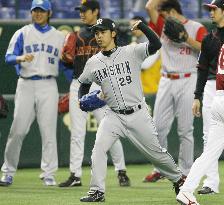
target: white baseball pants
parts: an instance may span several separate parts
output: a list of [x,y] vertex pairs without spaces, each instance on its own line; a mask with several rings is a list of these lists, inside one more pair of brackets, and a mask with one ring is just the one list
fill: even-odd
[[207,171],[213,164],[217,162],[224,149],[224,106],[223,108],[224,102],[224,91],[216,91],[216,96],[215,96],[212,104],[211,115],[211,121],[209,130],[208,139],[205,149],[201,156],[195,161],[185,182],[181,190],[184,191],[190,192],[194,192],[195,190],[199,185],[201,179],[207,172]]

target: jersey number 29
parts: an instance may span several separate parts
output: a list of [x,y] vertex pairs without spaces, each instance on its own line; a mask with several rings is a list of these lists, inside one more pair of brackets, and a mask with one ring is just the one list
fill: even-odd
[[131,76],[127,75],[129,76],[119,78],[119,81],[121,86],[125,86],[126,84],[130,84],[132,81]]

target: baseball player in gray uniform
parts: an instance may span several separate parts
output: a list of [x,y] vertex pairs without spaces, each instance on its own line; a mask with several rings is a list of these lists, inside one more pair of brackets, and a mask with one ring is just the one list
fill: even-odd
[[[153,119],[157,128],[160,144],[166,148],[167,148],[167,136],[171,128],[173,122],[176,117],[177,121],[177,131],[179,136],[180,144],[178,161],[180,169],[181,169],[184,175],[187,175],[193,163],[194,142],[193,133],[193,115],[191,110],[194,98],[194,91],[196,84],[197,75],[196,74],[197,69],[196,68],[198,55],[201,47],[201,41],[207,32],[204,26],[197,22],[190,20],[183,16],[180,4],[178,0],[149,0],[146,5],[146,8],[150,17],[150,27],[153,28],[160,37],[162,45],[161,51],[162,67],[161,71],[162,73],[156,98],[153,115]],[[176,19],[182,23],[188,34],[186,41],[187,42],[177,43],[169,39],[164,33],[164,25],[167,17],[171,17]],[[146,176],[144,181],[155,182],[163,176],[156,170],[150,175]]]
[[[96,42],[94,35],[91,31],[91,26],[95,24],[100,14],[100,5],[98,1],[92,0],[84,0],[81,5],[75,8],[77,10],[80,12],[80,17],[83,23],[85,24],[77,34],[77,39],[75,47],[76,54],[74,58],[73,67],[74,73],[72,82],[70,86],[70,99],[69,110],[71,122],[71,131],[70,154],[70,175],[67,180],[59,184],[59,187],[68,187],[81,186],[82,184],[81,180],[82,174],[82,165],[84,154],[84,146],[86,131],[87,113],[82,111],[79,106],[78,96],[78,92],[80,84],[78,81],[78,78],[82,73],[87,60],[94,54],[98,52],[100,49]],[[113,145],[109,151],[114,165],[115,166],[115,170],[118,174],[118,178],[120,186],[130,186],[130,182],[129,178],[126,173],[126,169],[123,148],[121,143],[119,139]],[[93,111],[93,114],[99,124],[104,115],[105,108],[100,108]],[[94,83],[93,82],[91,90],[99,89],[99,86]]]
[[58,167],[58,162],[56,138],[57,113],[58,105],[58,90],[55,77],[58,75],[58,68],[64,39],[64,35],[53,27],[49,25],[49,19],[51,15],[51,3],[47,0],[32,0],[31,13],[33,23],[25,26],[18,30],[13,36],[10,42],[6,55],[6,62],[12,65],[16,65],[17,73],[19,77],[16,90],[15,101],[14,117],[8,138],[4,158],[4,163],[1,169],[3,173],[1,180],[0,185],[7,186],[12,184],[19,160],[22,143],[36,116],[38,122],[42,139],[42,155],[41,168],[43,172],[41,175],[46,186],[56,185],[54,174]]
[[183,183],[182,174],[169,154],[166,149],[162,148],[159,143],[157,136],[157,132],[149,113],[147,104],[145,102],[140,78],[141,68],[141,64],[146,57],[155,53],[162,46],[156,34],[152,31],[141,21],[137,21],[133,28],[142,30],[147,37],[149,42],[121,47],[116,47],[116,27],[114,22],[109,19],[98,19],[96,24],[92,28],[98,44],[102,50],[97,54],[92,56],[87,62],[83,72],[78,80],[81,83],[79,91],[79,98],[88,93],[91,83],[94,82],[101,86],[105,101],[108,106],[106,113],[100,124],[96,135],[96,139],[92,154],[92,166],[90,188],[88,195],[79,200],[83,202],[100,202],[105,201],[104,195],[105,191],[105,182],[107,166],[107,152],[114,143],[121,137],[127,137],[152,163],[156,165],[161,172],[171,181],[174,183],[176,193],[178,193],[180,185]]

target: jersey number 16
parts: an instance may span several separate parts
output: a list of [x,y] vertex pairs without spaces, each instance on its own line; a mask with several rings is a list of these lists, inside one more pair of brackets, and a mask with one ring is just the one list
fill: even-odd
[[55,64],[55,59],[50,57],[48,57],[48,63],[53,64]]

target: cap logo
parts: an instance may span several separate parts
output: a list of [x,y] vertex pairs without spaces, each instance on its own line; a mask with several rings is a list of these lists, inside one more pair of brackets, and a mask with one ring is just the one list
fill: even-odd
[[37,0],[36,3],[37,4],[43,4],[44,3],[43,0]]
[[81,3],[82,4],[86,3],[88,1],[86,0],[82,0]]
[[103,20],[104,19],[98,19],[97,21],[97,25],[100,24],[102,24]]
[[115,28],[115,23],[112,23],[113,28]]

